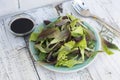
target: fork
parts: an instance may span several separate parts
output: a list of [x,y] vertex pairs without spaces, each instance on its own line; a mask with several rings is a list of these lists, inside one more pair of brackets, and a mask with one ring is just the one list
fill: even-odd
[[112,26],[110,25],[99,17],[95,15],[92,14],[89,10],[84,4],[81,0],[74,0],[72,3],[72,5],[76,12],[77,12],[83,17],[87,18],[91,18],[95,20],[99,23],[101,24],[111,32],[116,35],[116,36],[120,38],[120,31],[119,31]]

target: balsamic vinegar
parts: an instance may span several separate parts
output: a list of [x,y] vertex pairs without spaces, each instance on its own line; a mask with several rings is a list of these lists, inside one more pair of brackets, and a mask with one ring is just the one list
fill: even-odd
[[15,19],[17,20],[13,21],[10,27],[13,32],[18,33],[24,33],[28,32],[34,27],[34,23],[29,19],[25,18],[18,18],[20,19]]

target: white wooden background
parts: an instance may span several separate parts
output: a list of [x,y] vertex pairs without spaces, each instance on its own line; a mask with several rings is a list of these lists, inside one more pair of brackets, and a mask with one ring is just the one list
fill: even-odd
[[[71,1],[63,3],[60,7],[64,10],[62,12],[58,9],[55,8],[55,4],[62,1],[63,0],[57,0],[59,1],[53,0],[0,0],[0,16],[2,16],[0,19],[0,80],[120,80],[120,52],[117,51],[116,50],[114,55],[109,56],[104,53],[98,54],[98,55],[95,61],[88,67],[80,71],[73,73],[68,73],[66,74],[54,72],[48,70],[42,67],[36,62],[32,59],[27,47],[27,42],[28,38],[26,37],[17,37],[11,34],[8,30],[6,26],[8,21],[11,16],[12,15],[6,15],[9,14],[23,10],[27,10],[27,13],[31,15],[35,18],[37,23],[39,24],[45,19],[49,19],[54,18],[60,15],[64,15],[67,13],[71,13],[76,16],[86,21],[92,26],[96,27],[100,27],[96,22],[90,19],[83,18],[76,13],[71,6]],[[120,27],[120,7],[119,9],[120,0],[84,0],[86,5],[88,6],[91,12],[99,16],[109,23],[117,28]],[[114,41],[120,48],[120,43],[119,39],[115,38]],[[55,3],[52,5],[46,6],[44,5],[52,4],[50,3]],[[40,7],[42,8],[37,8],[35,7]],[[35,8],[37,9],[31,9],[34,8]],[[40,6],[45,6],[43,7]]]

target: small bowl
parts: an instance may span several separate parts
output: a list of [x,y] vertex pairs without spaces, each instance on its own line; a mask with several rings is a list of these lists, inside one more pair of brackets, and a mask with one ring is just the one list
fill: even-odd
[[[24,36],[30,34],[35,28],[36,24],[34,19],[31,15],[24,13],[20,13],[22,14],[18,14],[13,16],[12,17],[9,22],[8,24],[8,28],[11,33],[17,36]],[[29,21],[30,22],[31,21],[33,25],[33,27],[32,27],[28,30],[24,32],[16,32],[11,29],[15,29],[13,28],[11,28],[13,23],[15,23],[15,21],[19,20],[20,22],[20,19],[24,19]],[[26,24],[26,23],[25,22],[25,24]],[[17,28],[16,27],[16,29],[17,29]],[[23,29],[24,29],[24,28],[23,27]],[[22,29],[21,28],[21,30],[22,30]]]

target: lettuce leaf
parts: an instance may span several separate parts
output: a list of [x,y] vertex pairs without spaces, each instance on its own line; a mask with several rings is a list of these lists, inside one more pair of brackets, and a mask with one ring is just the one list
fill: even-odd
[[79,27],[73,27],[71,33],[71,34],[73,37],[77,37],[83,35],[83,29],[80,25]]
[[102,47],[105,52],[109,55],[115,54],[103,43],[102,42]]
[[[106,40],[100,35],[102,47],[103,51],[107,53],[109,55],[111,55],[115,53],[111,50],[110,49],[111,46],[114,46],[116,50],[116,47],[118,49],[114,44],[110,43]],[[109,43],[109,44],[108,45],[108,43]]]
[[86,40],[85,35],[83,35],[83,39],[75,45],[80,48],[81,53],[83,62],[84,60],[84,51],[87,47],[87,43]]
[[42,44],[36,44],[35,47],[36,48],[40,50],[41,52],[46,53],[48,52],[40,45]]
[[67,53],[68,54],[73,50],[71,49],[75,46],[75,42],[74,41],[70,41],[66,43],[65,42],[64,46],[61,47],[58,51],[59,55],[58,53],[58,58],[57,59],[58,61],[64,59],[68,58],[67,57]]
[[58,61],[56,65],[55,64],[56,67],[61,66],[65,66],[69,68],[70,68],[77,64],[83,63],[83,61],[81,60],[69,59],[71,60],[62,60]]
[[58,43],[56,42],[64,41],[68,38],[70,34],[69,30],[66,29],[66,30],[61,31],[60,33],[56,35],[52,41],[51,40],[50,44]]
[[31,35],[29,40],[32,41],[36,41],[39,35],[39,33],[37,33],[33,32]]

